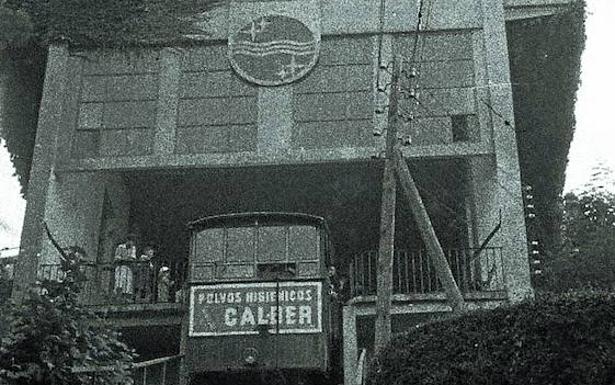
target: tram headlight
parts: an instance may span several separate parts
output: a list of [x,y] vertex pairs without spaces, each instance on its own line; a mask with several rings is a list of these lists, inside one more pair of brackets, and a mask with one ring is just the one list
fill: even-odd
[[243,355],[243,359],[245,364],[248,365],[255,365],[257,362],[258,353],[256,349],[254,348],[248,348],[244,350]]

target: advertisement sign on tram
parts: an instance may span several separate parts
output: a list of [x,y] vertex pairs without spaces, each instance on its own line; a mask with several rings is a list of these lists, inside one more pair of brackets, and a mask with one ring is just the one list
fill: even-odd
[[259,334],[264,330],[272,334],[278,333],[285,334],[318,333],[322,331],[321,292],[322,288],[320,282],[263,282],[259,283],[239,283],[192,286],[190,296],[190,313],[189,336],[193,337],[206,336],[241,335]]

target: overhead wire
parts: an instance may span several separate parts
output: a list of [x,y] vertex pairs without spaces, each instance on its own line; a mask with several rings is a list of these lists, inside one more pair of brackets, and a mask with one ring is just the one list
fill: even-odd
[[[415,96],[411,97],[417,105],[424,109],[431,116],[437,116],[439,115],[429,108],[416,96],[419,91],[415,91]],[[442,111],[447,112],[445,115],[451,115],[441,101],[432,94],[432,92],[427,91],[423,93],[428,96]],[[421,50],[418,55],[418,63],[413,59],[412,65],[418,65],[419,70],[415,71],[420,79],[420,66],[423,64],[422,55],[424,44],[420,46]],[[513,126],[503,116],[495,111],[491,105],[486,104],[497,116],[510,126]],[[517,176],[511,172],[496,164],[496,168],[501,171],[510,175],[516,180]],[[499,181],[498,183],[502,189],[511,196],[515,196],[512,192]],[[430,2],[430,9],[429,17],[431,17],[431,9],[436,0]],[[443,138],[439,138],[442,144],[448,144]],[[415,40],[415,47],[418,47],[418,36]],[[417,52],[413,52],[411,57],[416,58]],[[420,31],[417,31],[417,36],[421,35]],[[421,89],[417,86],[415,86],[415,90]],[[475,89],[479,87],[471,87]],[[504,83],[499,85],[504,86]],[[410,119],[411,124],[412,119]]]
[[[426,39],[421,39],[422,35],[421,26],[423,15],[424,0],[420,0],[418,14],[416,31],[410,65],[412,65],[410,80],[415,80],[415,85],[411,97],[416,103],[420,107],[428,111],[428,115],[437,116],[433,111],[420,101],[417,94],[420,87],[417,78],[420,77],[422,62],[422,57],[425,45],[424,40]],[[466,218],[459,218],[457,211],[441,200],[438,195],[424,187],[420,185],[419,189],[421,190],[438,203],[444,209],[455,215],[455,219],[460,220],[469,228]],[[436,185],[440,191],[452,196],[454,195],[445,188],[426,172],[424,176],[428,178],[430,182]],[[430,92],[425,93],[444,111],[448,111],[437,98]],[[499,179],[497,182],[500,188],[510,196],[515,197],[516,195],[511,192]],[[429,2],[429,7],[426,25],[428,25],[435,0]],[[517,179],[518,177],[509,171],[496,164],[497,169],[501,170]],[[446,174],[455,180],[455,184],[459,186],[459,177],[452,175],[450,172]],[[493,85],[479,86],[469,87],[474,89],[483,88],[488,88]],[[413,117],[412,114],[407,121],[411,130]],[[510,82],[506,84],[498,84],[498,86],[510,86]],[[444,138],[440,138],[443,144],[447,144]],[[497,116],[504,120],[506,120],[501,114]],[[403,111],[400,117],[404,118]],[[491,106],[490,110],[494,110]]]
[[[424,40],[421,32],[423,28],[422,24],[423,18],[425,15],[423,12],[425,3],[424,0],[419,0],[418,8],[417,21],[415,31],[415,36],[410,63],[410,65],[418,67],[417,69],[411,68],[411,78],[416,80],[419,73],[422,60],[422,53],[424,46]],[[430,197],[428,198],[434,201],[442,208],[452,214],[455,220],[463,222],[468,229],[470,227],[465,218],[460,218],[456,209],[451,207],[446,203],[436,194],[419,184],[417,188]],[[443,187],[432,178],[428,177],[432,183],[437,185],[440,191],[455,198],[454,194]],[[429,2],[425,26],[429,24],[431,13],[435,0],[428,1]],[[412,123],[412,119],[409,120],[410,126]],[[429,173],[422,173],[426,175]]]

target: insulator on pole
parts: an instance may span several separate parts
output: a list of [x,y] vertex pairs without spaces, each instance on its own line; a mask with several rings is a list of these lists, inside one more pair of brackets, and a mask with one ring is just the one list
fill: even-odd
[[380,107],[375,110],[376,115],[377,114],[384,114],[386,111],[387,107]]

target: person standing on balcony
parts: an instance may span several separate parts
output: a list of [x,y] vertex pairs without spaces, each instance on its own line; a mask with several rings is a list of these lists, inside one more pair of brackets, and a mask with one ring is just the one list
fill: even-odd
[[114,259],[116,264],[115,271],[114,291],[117,296],[122,296],[124,300],[130,300],[134,292],[133,283],[133,276],[132,265],[136,260],[136,236],[133,234],[129,234],[126,238],[125,243],[119,244],[115,250]]
[[171,288],[175,283],[171,280],[170,269],[167,265],[163,265],[158,272],[157,285],[158,302],[170,302],[170,296]]
[[154,259],[155,249],[151,245],[144,248],[138,260],[135,271],[135,281],[137,301],[149,302],[151,300],[153,289],[153,282],[152,278],[154,271]]

